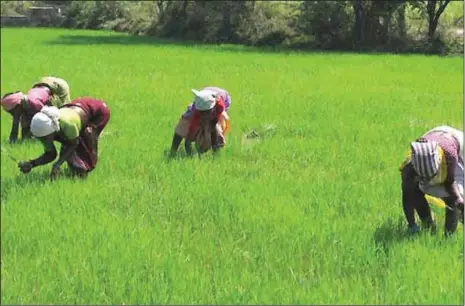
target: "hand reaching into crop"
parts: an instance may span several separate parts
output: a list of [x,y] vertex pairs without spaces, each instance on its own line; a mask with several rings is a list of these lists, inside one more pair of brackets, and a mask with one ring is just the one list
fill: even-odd
[[26,162],[20,162],[19,161],[18,166],[21,172],[25,174],[29,173],[32,169],[33,168],[33,164],[29,161],[24,161]]
[[59,166],[55,165],[54,164],[50,173],[50,178],[52,181],[57,178],[57,177],[59,174],[60,170]]
[[420,230],[420,228],[415,224],[413,225],[408,227],[408,233],[411,235],[413,235],[419,232]]
[[458,208],[459,212],[459,220],[463,225],[464,221],[464,206],[463,199],[462,197],[462,201],[457,203]]

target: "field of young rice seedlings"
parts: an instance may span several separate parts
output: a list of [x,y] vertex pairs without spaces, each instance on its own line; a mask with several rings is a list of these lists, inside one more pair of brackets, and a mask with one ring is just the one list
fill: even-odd
[[[99,145],[99,164],[86,181],[67,178],[64,163],[59,180],[49,182],[50,165],[35,168],[24,176],[4,151],[1,156],[1,265],[2,303],[45,304],[236,304],[463,304],[463,225],[451,239],[443,239],[444,210],[433,208],[438,224],[438,233],[424,232],[413,238],[407,236],[401,201],[399,168],[411,141],[436,125],[446,124],[463,129],[463,57],[450,57],[317,53],[307,54],[260,52],[242,47],[169,44],[107,32],[7,28],[1,30],[1,94],[16,90],[26,91],[41,76],[52,75],[64,78],[70,83],[72,97],[89,96],[106,100],[112,114]],[[230,91],[232,127],[225,150],[215,157],[167,159],[176,121],[193,98],[191,89],[210,85],[222,87]],[[1,144],[15,159],[26,160],[38,157],[43,149],[37,141],[11,145],[7,143],[12,117],[1,110]],[[244,140],[243,135],[255,129],[258,138]]]

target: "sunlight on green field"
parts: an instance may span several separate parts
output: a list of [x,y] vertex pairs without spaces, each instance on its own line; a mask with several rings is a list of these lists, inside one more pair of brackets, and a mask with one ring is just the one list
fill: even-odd
[[[102,32],[40,29],[1,29],[1,94],[15,90],[27,91],[40,76],[53,75],[66,79],[70,85],[72,98],[88,95],[105,100],[111,109],[112,116],[100,145],[100,159],[96,169],[86,181],[68,179],[64,176],[52,184],[47,180],[51,165],[36,168],[27,176],[20,174],[15,164],[2,153],[1,166],[2,303],[78,304],[236,304],[459,304],[463,303],[463,227],[460,223],[457,235],[447,240],[442,237],[444,211],[433,209],[440,229],[435,235],[423,233],[414,239],[408,239],[401,205],[399,167],[411,140],[436,125],[446,124],[463,129],[463,58],[384,55],[260,53],[244,48],[227,46],[213,47],[149,44],[149,40]],[[225,150],[216,158],[166,160],[166,155],[178,118],[192,100],[191,88],[200,88],[209,84],[225,88],[232,94],[231,116],[232,128]],[[6,143],[12,119],[1,110],[1,144],[20,160],[36,158],[43,148],[36,142],[12,146]],[[276,124],[275,134],[258,143],[243,144],[241,135],[266,124]]]

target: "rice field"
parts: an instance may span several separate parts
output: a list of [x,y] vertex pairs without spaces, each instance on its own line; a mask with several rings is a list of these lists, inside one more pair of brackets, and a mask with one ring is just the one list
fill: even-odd
[[[444,210],[433,208],[439,229],[436,233],[423,232],[414,237],[407,236],[401,201],[399,168],[411,141],[434,126],[446,124],[463,130],[463,57],[443,57],[411,55],[263,52],[243,47],[183,45],[105,32],[56,29],[1,29],[1,94],[16,90],[27,91],[40,76],[53,75],[68,80],[72,97],[87,96],[104,99],[113,114],[99,145],[99,164],[86,180],[67,178],[65,168],[57,181],[49,182],[50,165],[36,168],[24,176],[3,151],[1,157],[1,304],[464,304],[463,224],[459,224],[458,233],[449,239],[443,237]],[[232,128],[225,149],[217,156],[207,154],[200,158],[184,158],[182,146],[178,159],[167,158],[176,122],[193,98],[191,89],[210,85],[222,87],[230,91]],[[12,145],[7,143],[12,118],[1,110],[1,146],[19,160],[37,158],[43,147],[36,141]],[[243,135],[255,129],[261,137],[245,140]]]

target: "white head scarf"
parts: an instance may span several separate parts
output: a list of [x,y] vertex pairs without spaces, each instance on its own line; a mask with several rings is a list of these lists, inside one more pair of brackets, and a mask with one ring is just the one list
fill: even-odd
[[35,114],[32,119],[31,124],[31,133],[36,137],[43,137],[51,134],[60,130],[59,119],[59,109],[56,107],[52,107],[44,106],[39,113]]
[[205,111],[210,110],[215,106],[217,93],[211,90],[208,90],[204,89],[200,91],[198,91],[194,89],[192,89],[193,94],[194,93],[195,97],[194,104],[196,109],[200,111]]

